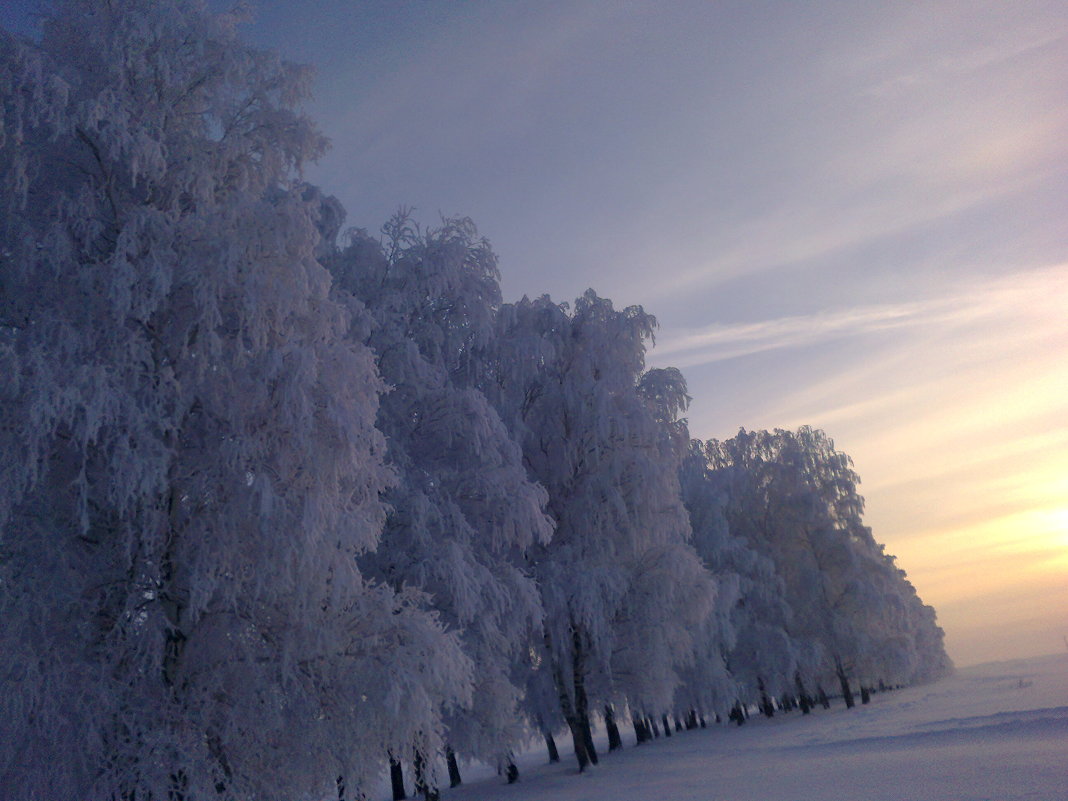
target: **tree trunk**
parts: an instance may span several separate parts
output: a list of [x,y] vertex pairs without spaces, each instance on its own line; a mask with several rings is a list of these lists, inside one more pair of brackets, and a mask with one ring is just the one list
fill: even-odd
[[597,765],[599,760],[593,740],[592,735],[592,729],[588,713],[586,713],[581,716],[582,731],[585,744],[589,758],[592,764]]
[[608,735],[608,748],[610,752],[622,748],[622,742],[619,730],[614,718],[614,710],[611,704],[606,704],[604,708],[606,730]]
[[672,737],[672,732],[671,727],[669,722],[667,714],[662,714],[662,721],[664,733],[666,737]]
[[817,684],[817,697],[820,704],[824,709],[830,709],[830,703],[825,691],[821,684]]
[[583,772],[587,768],[591,762],[584,735],[581,723],[571,706],[569,701],[566,706],[562,710],[572,738],[575,756],[579,767],[579,772]]
[[391,755],[389,756],[390,769],[390,773],[393,801],[405,801],[407,798],[404,782],[403,770],[400,762]]
[[764,718],[775,718],[775,708],[772,704],[767,691],[764,686],[764,679],[759,677],[756,681],[756,685],[760,692],[760,711],[764,713]]
[[[588,733],[588,714],[583,675],[584,659],[581,644],[581,637],[577,629],[572,629],[572,681],[570,689],[559,666],[554,667],[553,674],[562,713],[572,737],[575,757],[581,774],[591,764],[597,764],[595,751],[592,747],[592,738]],[[552,653],[551,641],[547,631],[544,635],[548,652]]]
[[581,774],[591,763],[590,755],[588,750],[581,720],[563,679],[558,669],[554,674],[562,713],[572,737],[575,757]]
[[654,738],[658,738],[661,736],[655,718],[651,717],[647,719],[653,734]]
[[803,715],[809,714],[811,710],[811,701],[808,695],[799,670],[795,674],[795,684],[797,691],[801,710]]
[[745,716],[740,702],[736,702],[730,713],[729,718],[735,722],[737,726],[743,725],[745,721]]
[[850,688],[847,676],[843,665],[840,659],[836,658],[836,673],[840,683],[847,709],[853,708],[855,704],[854,696]]
[[862,704],[867,705],[870,701],[870,692],[867,687],[862,685],[861,688],[861,698]]
[[451,747],[446,746],[446,760],[450,781],[450,787],[455,787],[462,784],[462,778],[458,766],[455,753]]
[[549,763],[558,763],[560,760],[559,752],[552,733],[547,731],[543,734],[548,751]]
[[636,738],[636,745],[639,745],[651,739],[651,734],[645,720],[632,711],[632,721]]
[[573,680],[575,703],[575,713],[588,759],[594,765],[598,764],[598,756],[593,742],[589,714],[588,700],[585,688],[585,671],[584,667],[585,655],[581,636],[577,628],[572,629],[573,652]]

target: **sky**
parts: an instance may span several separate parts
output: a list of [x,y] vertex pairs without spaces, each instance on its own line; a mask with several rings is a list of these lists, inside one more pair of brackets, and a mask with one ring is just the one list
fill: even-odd
[[[402,204],[430,225],[442,214],[470,216],[499,253],[505,299],[543,295],[570,301],[590,286],[619,305],[641,304],[661,322],[649,364],[680,367],[690,383],[690,434],[701,439],[730,437],[740,429],[820,427],[853,459],[867,502],[865,519],[937,614],[958,665],[1062,651],[1068,644],[1068,119],[1068,4],[1056,2],[835,2],[399,0],[261,1],[243,36],[316,68],[315,96],[306,107],[333,145],[306,177],[343,201],[350,225],[375,230]],[[32,29],[33,0],[16,0],[0,13],[5,28]]]

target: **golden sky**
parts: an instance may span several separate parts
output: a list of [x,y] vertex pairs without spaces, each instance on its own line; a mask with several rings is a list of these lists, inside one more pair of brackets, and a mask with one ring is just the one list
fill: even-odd
[[[867,502],[866,520],[939,615],[952,656],[961,664],[1058,651],[1068,633],[1068,264],[1004,275],[919,302],[735,326],[715,326],[662,340],[655,359],[693,371],[714,370],[717,362],[789,354],[812,363],[811,379],[780,390],[769,380],[773,396],[750,410],[749,427],[816,425],[831,434],[839,448],[853,456]],[[693,430],[716,426],[696,401],[690,415]]]

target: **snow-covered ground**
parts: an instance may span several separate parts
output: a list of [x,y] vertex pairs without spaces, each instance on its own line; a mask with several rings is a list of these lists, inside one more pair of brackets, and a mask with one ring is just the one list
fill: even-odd
[[805,801],[951,801],[1068,800],[1068,653],[1046,657],[967,668],[936,684],[873,695],[870,705],[846,710],[839,699],[829,712],[819,709],[805,718],[797,711],[767,719],[756,717],[742,727],[722,725],[682,733],[634,748],[634,736],[626,731],[624,751],[602,755],[600,766],[580,775],[560,736],[562,763],[547,766],[544,750],[534,750],[520,757],[521,782],[511,786],[477,766],[467,766],[464,786],[442,792],[443,801]]

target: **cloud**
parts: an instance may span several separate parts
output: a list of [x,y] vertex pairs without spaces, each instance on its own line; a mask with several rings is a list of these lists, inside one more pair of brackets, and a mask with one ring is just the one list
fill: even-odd
[[666,359],[682,368],[751,355],[765,351],[813,345],[834,339],[915,326],[935,315],[944,314],[951,309],[946,302],[918,302],[903,304],[881,305],[796,316],[758,322],[729,325],[713,324],[699,330],[675,335],[658,343],[655,354],[658,361]]
[[[656,361],[668,360],[680,367],[690,367],[754,354],[765,351],[814,345],[831,340],[900,331],[909,331],[931,337],[934,331],[993,323],[1000,323],[1005,328],[996,335],[1002,349],[1009,343],[1025,344],[1066,329],[1063,310],[1068,307],[1068,264],[994,279],[955,294],[893,304],[878,304],[754,322],[725,325],[715,323],[696,330],[674,331],[659,340],[655,352]],[[988,328],[986,333],[970,332],[984,339],[990,336]]]

